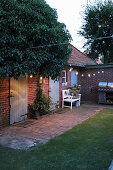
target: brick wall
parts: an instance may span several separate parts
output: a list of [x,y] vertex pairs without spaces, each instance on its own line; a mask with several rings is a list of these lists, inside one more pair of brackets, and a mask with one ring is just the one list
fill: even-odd
[[48,78],[44,78],[43,81],[43,86],[42,84],[43,91],[46,97],[49,97],[49,79]]
[[[79,75],[78,73],[77,81],[78,85],[81,85],[81,91],[82,97],[81,95],[81,100],[86,101],[93,101],[98,102],[98,93],[95,91],[91,91],[92,86],[93,87],[97,87],[99,82],[113,82],[113,68],[93,68],[85,69],[85,68],[83,69],[75,67],[75,68],[72,69],[78,71]],[[62,78],[60,78],[59,83],[59,101],[61,107],[62,95],[62,90],[64,90],[68,88],[70,85],[71,87],[71,73],[68,67],[67,71],[68,79],[67,86],[62,86]],[[82,76],[83,74],[83,78]]]
[[[88,69],[84,69],[79,71],[79,84],[81,85],[81,89],[82,99],[83,100],[95,101],[98,102],[98,93],[94,92],[91,92],[91,88],[93,87],[97,87],[99,82],[113,82],[113,68],[103,68],[105,69],[99,68],[93,68]],[[90,76],[90,77],[88,76],[89,74]],[[82,76],[83,73],[83,78]]]
[[[37,79],[39,78],[38,75],[37,76],[33,76],[31,79],[28,75],[28,104],[30,104],[34,103],[36,97],[37,83]],[[48,98],[49,94],[49,82],[48,78],[44,78],[42,81],[42,88],[44,93]]]
[[0,78],[0,128],[6,126],[10,125],[9,124],[9,108],[10,110],[9,103],[9,97],[8,99],[9,93],[9,80],[7,78],[3,79]]
[[34,101],[36,97],[37,84],[37,80],[38,76],[33,76],[31,79],[30,76],[28,76],[28,104],[33,104]]

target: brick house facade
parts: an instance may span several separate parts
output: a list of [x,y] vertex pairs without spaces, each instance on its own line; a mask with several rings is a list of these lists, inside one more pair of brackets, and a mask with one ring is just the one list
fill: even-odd
[[70,69],[71,68],[76,71],[78,72],[77,80],[77,84],[80,85],[81,85],[81,91],[82,97],[80,98],[84,101],[87,101],[98,102],[98,93],[94,91],[90,90],[94,87],[98,87],[99,82],[113,82],[113,64],[104,65],[104,64],[97,65],[94,61],[87,56],[81,52],[76,48],[72,46],[72,52],[68,62],[69,64],[69,65],[66,69],[66,70],[68,77],[67,85],[66,86],[62,86],[62,80],[60,77],[60,87],[59,91],[60,97],[59,101],[61,106],[62,96],[62,90],[67,89],[70,85],[71,87],[71,72],[69,71]]
[[[90,101],[98,103],[98,93],[96,91],[92,91],[93,86],[94,87],[98,87],[99,82],[113,82],[113,65],[101,65],[93,66],[93,65],[91,66],[81,67],[73,66],[73,70],[76,70],[78,73],[77,80],[77,84],[80,85],[81,85],[81,95],[82,93],[81,100],[84,101]],[[68,81],[66,86],[62,86],[62,80],[60,77],[60,90],[59,88],[60,100],[59,98],[60,105],[61,107],[62,95],[62,90],[68,89],[69,86],[71,86],[71,72],[69,71],[70,67],[69,66],[66,70],[68,75]]]
[[[59,103],[61,107],[62,97],[62,90],[67,89],[71,84],[72,77],[70,69],[70,67],[73,71],[78,72],[77,79],[77,84],[80,85],[81,85],[81,89],[82,99],[83,100],[95,101],[98,102],[98,94],[94,92],[91,92],[91,88],[94,87],[98,86],[98,83],[101,82],[113,82],[113,65],[96,65],[95,62],[81,52],[79,50],[72,46],[72,52],[69,61],[68,60],[68,65],[66,69],[66,83],[63,83],[62,81],[62,77],[60,77],[59,82]],[[7,126],[10,124],[10,84],[8,78],[2,79],[1,77],[0,79],[0,127]],[[37,83],[37,79],[39,79],[38,75],[31,78],[28,75],[27,82],[27,106],[33,103],[35,99],[36,95]],[[49,95],[49,80],[48,78],[44,78],[43,80],[42,78],[42,86],[44,94],[48,97]]]
[[70,69],[72,69],[74,71],[79,73],[77,77],[77,84],[80,85],[81,85],[80,73],[82,69],[84,69],[86,64],[91,65],[97,64],[93,61],[93,60],[84,54],[76,48],[73,46],[71,46],[72,50],[71,55],[68,62],[68,67],[64,70],[66,70],[66,76],[67,82],[65,86],[62,82],[62,78],[60,78],[59,83],[59,102],[61,107],[62,95],[62,90],[64,90],[68,88],[70,85],[71,87],[71,82],[72,76],[71,78],[71,73]]
[[81,86],[81,88],[82,100],[89,101],[93,101],[98,102],[98,93],[94,91],[90,90],[94,87],[98,87],[99,82],[113,82],[113,64],[111,65],[104,65],[90,66],[86,66],[84,69],[80,70],[78,78],[79,78],[79,82]]

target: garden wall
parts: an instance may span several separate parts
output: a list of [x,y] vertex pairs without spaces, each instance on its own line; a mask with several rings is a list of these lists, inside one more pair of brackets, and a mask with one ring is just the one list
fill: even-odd
[[0,128],[6,126],[10,125],[9,124],[9,111],[10,107],[9,102],[9,82],[8,78],[2,79],[1,77],[0,79]]
[[[37,83],[38,77],[39,79],[38,74],[37,76],[33,76],[31,79],[29,75],[28,78],[28,104],[32,104],[34,101],[36,97]],[[48,78],[45,78],[41,80],[42,82],[42,86],[41,84],[44,93],[48,98],[49,94],[49,82]]]

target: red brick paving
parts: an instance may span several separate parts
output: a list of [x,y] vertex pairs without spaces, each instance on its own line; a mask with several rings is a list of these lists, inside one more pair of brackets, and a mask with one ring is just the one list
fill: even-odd
[[[22,123],[18,123],[13,126],[7,127],[9,128],[4,128],[0,133],[0,143],[4,145],[4,139],[7,147],[8,143],[7,141],[9,140],[11,145],[11,140],[15,141],[20,139],[24,141],[25,139],[36,140],[48,141],[50,139],[67,131],[76,125],[80,123],[85,120],[94,115],[100,111],[104,108],[104,106],[98,105],[88,105],[84,104],[77,108],[75,107],[74,106],[72,110],[69,110],[69,109],[64,112],[60,113],[56,113],[48,115],[43,116],[41,117],[37,120],[31,120],[31,124],[30,124],[26,126],[22,126]],[[25,120],[28,121],[30,120]],[[23,123],[24,125],[24,122]]]

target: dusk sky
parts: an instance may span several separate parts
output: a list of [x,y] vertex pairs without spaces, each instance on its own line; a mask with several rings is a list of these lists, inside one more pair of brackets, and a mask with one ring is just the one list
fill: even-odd
[[79,36],[77,33],[80,29],[81,26],[83,22],[82,18],[83,14],[83,12],[88,2],[89,5],[90,3],[93,4],[98,1],[96,0],[76,0],[78,1],[74,0],[46,0],[46,1],[51,7],[56,9],[57,11],[58,17],[58,21],[61,22],[65,23],[65,24],[71,35],[73,39],[72,44],[77,48],[82,51],[86,50],[82,48],[85,41],[83,38],[84,37]]

